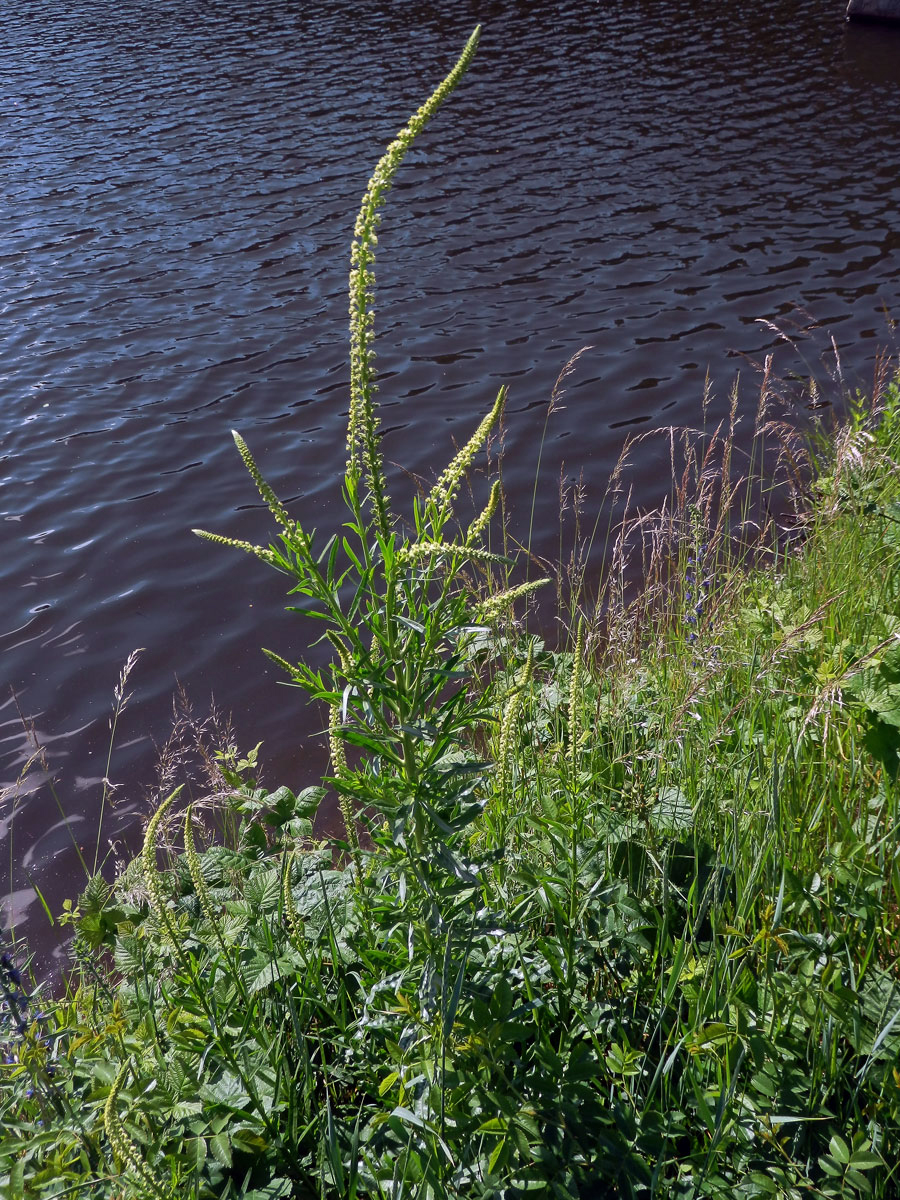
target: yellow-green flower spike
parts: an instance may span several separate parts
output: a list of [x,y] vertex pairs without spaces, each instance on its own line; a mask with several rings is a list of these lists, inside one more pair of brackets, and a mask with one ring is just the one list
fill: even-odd
[[271,550],[246,541],[212,533],[204,530],[195,528],[191,531],[198,537],[220,545],[240,549],[257,557],[269,565],[277,567],[280,565],[277,555]]
[[501,496],[501,488],[500,481],[498,480],[493,483],[487,506],[470,526],[466,536],[466,546],[471,547],[481,540],[487,527],[497,510]]
[[501,387],[491,411],[483,418],[475,432],[466,444],[457,454],[439,478],[429,494],[426,504],[426,512],[431,505],[440,515],[441,525],[449,514],[458,488],[466,473],[485,444],[492,429],[499,418],[505,403],[507,388]]
[[285,855],[285,860],[283,864],[282,887],[282,904],[287,926],[288,937],[297,950],[301,949],[303,941],[303,924],[295,907],[291,883],[291,873],[296,851],[291,851]]
[[277,521],[285,530],[293,524],[286,510],[274,491],[262,475],[245,441],[237,431],[232,430],[232,435],[237,448],[246,467],[254,481],[261,496]]
[[156,1200],[171,1200],[169,1191],[160,1186],[135,1145],[128,1135],[117,1111],[118,1098],[128,1073],[130,1064],[126,1061],[120,1069],[106,1100],[103,1111],[104,1129],[116,1159],[134,1177],[140,1195],[152,1197]]
[[193,805],[189,805],[185,816],[184,833],[185,856],[193,885],[203,913],[212,928],[217,929],[218,923],[211,896],[202,874],[202,869],[194,838],[192,818],[193,812]]
[[397,554],[398,562],[402,565],[411,565],[421,561],[439,557],[456,555],[463,559],[500,563],[505,563],[510,561],[503,556],[478,547],[444,542],[422,542],[400,548]]
[[[344,716],[342,703],[329,704],[329,725],[328,732],[330,757],[335,778],[339,780],[348,773],[348,768],[344,743],[340,735]],[[359,835],[350,797],[343,790],[338,790],[338,802],[348,841],[358,872],[360,868],[359,847]],[[351,666],[350,654],[341,639],[331,630],[326,635],[339,654],[341,669],[345,677],[349,674]]]
[[487,623],[497,619],[501,614],[505,610],[518,599],[531,593],[551,582],[547,577],[527,582],[490,597],[479,606],[479,617]]
[[351,372],[347,473],[357,478],[365,476],[379,534],[386,539],[392,522],[379,445],[378,420],[375,411],[374,324],[373,304],[375,281],[374,266],[380,211],[394,176],[411,144],[459,82],[474,56],[480,33],[480,26],[475,29],[455,66],[427,101],[418,110],[391,143],[377,165],[368,184],[355,225],[349,285]]
[[263,654],[283,670],[295,681],[299,681],[303,679],[303,674],[298,668],[273,651],[263,647],[262,650]]
[[182,791],[183,785],[180,785],[161,803],[148,824],[141,853],[141,860],[144,878],[153,911],[157,918],[168,934],[172,942],[178,947],[179,943],[173,922],[167,908],[162,892],[160,876],[156,864],[156,839],[158,829],[163,817]]
[[342,707],[340,703],[329,704],[329,749],[332,768],[335,777],[339,778],[347,773],[347,763],[343,740],[339,737],[339,731],[342,726]]

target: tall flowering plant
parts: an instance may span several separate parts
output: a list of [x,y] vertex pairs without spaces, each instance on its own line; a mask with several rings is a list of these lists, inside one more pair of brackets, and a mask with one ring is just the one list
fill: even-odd
[[[318,670],[265,651],[298,686],[330,708],[329,734],[333,780],[340,797],[350,846],[359,863],[358,825],[367,823],[373,839],[406,855],[418,877],[437,870],[464,880],[469,870],[456,854],[460,835],[485,802],[483,766],[459,750],[504,707],[473,670],[473,647],[484,641],[477,636],[518,599],[546,581],[495,590],[491,566],[507,567],[510,560],[485,547],[486,536],[500,500],[500,483],[494,483],[484,510],[464,529],[457,524],[453,509],[463,479],[500,419],[506,394],[501,388],[492,407],[428,492],[414,500],[410,522],[401,525],[391,503],[381,452],[374,347],[375,252],[382,207],[392,181],[410,145],[465,74],[477,49],[480,28],[475,29],[453,69],[387,148],[369,181],[355,225],[349,286],[351,387],[343,497],[350,516],[341,535],[320,538],[293,517],[269,485],[240,434],[234,434],[238,451],[277,524],[278,538],[266,547],[196,529],[198,536],[250,552],[291,579],[291,595],[304,598],[302,611],[321,622],[335,655],[329,668]],[[479,575],[483,582],[480,590],[471,585]]]

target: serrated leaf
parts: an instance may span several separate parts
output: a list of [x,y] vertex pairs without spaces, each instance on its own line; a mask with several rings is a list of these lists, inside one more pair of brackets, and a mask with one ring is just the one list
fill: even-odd
[[242,1192],[242,1200],[279,1200],[292,1194],[293,1186],[290,1180],[283,1178],[275,1178],[261,1188],[257,1188],[247,1192]]
[[198,1091],[202,1099],[216,1103],[238,1112],[246,1110],[250,1102],[249,1096],[239,1078],[230,1072],[225,1072],[220,1078],[213,1083],[202,1086]]
[[251,1153],[260,1154],[268,1148],[268,1142],[264,1137],[248,1128],[236,1128],[232,1134],[232,1145]]
[[179,1101],[174,1104],[171,1111],[173,1117],[177,1120],[184,1119],[202,1112],[203,1108],[202,1104],[197,1101]]
[[114,957],[116,965],[123,975],[128,976],[141,975],[143,968],[143,946],[138,938],[131,936],[123,936],[117,940],[114,952]]
[[250,994],[254,994],[269,986],[277,980],[294,973],[294,966],[289,959],[281,957],[270,962],[262,969],[249,985]]
[[325,788],[317,786],[304,788],[296,798],[294,808],[293,816],[313,819],[325,795]]
[[229,1140],[224,1133],[217,1133],[209,1139],[209,1149],[214,1159],[222,1166],[230,1168],[232,1164],[231,1145]]
[[206,1161],[208,1151],[205,1137],[194,1137],[186,1140],[185,1145],[186,1154],[188,1161],[193,1169],[198,1172],[202,1169]]
[[488,1133],[502,1135],[506,1133],[508,1123],[505,1119],[493,1117],[487,1120],[478,1126],[477,1132]]
[[244,899],[257,912],[267,913],[275,911],[280,901],[281,885],[281,874],[277,868],[269,868],[254,873],[247,882],[244,891]]

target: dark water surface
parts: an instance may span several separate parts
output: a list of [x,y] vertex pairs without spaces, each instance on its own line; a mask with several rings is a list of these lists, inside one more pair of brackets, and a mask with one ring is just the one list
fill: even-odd
[[[259,655],[260,643],[297,657],[308,630],[282,611],[283,586],[260,565],[193,539],[192,525],[264,540],[269,527],[228,435],[237,426],[299,516],[322,529],[337,520],[347,398],[346,281],[349,237],[359,197],[381,148],[449,67],[477,20],[486,28],[471,76],[416,147],[392,195],[383,228],[378,313],[387,458],[429,478],[508,382],[506,483],[519,526],[525,524],[545,407],[563,362],[586,343],[562,411],[553,417],[538,508],[539,548],[552,554],[557,534],[557,470],[585,471],[597,502],[628,430],[697,421],[708,368],[719,416],[739,369],[747,379],[778,337],[764,322],[814,325],[799,350],[781,349],[784,369],[826,372],[820,357],[834,335],[848,384],[869,385],[878,348],[897,349],[889,318],[900,313],[900,34],[843,24],[843,0],[786,0],[776,5],[675,1],[382,3],[248,2],[23,0],[0,15],[0,325],[2,516],[0,667],[2,737],[0,855],[5,921],[46,949],[54,943],[32,886],[56,909],[81,881],[70,832],[93,854],[113,688],[130,650],[142,646],[110,773],[121,786],[102,840],[132,830],[168,727],[176,676],[202,710],[212,690],[247,747],[262,739],[270,782],[310,783],[323,759],[304,744],[317,723]],[[46,750],[67,824],[36,770],[16,788],[31,751],[10,688]],[[661,462],[649,449],[634,474],[637,499],[656,499]]]

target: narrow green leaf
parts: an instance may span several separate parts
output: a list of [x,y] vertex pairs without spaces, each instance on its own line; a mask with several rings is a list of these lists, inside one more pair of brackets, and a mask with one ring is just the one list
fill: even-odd
[[506,1138],[502,1137],[494,1148],[490,1156],[488,1164],[488,1173],[492,1174],[496,1168],[499,1160],[506,1147]]

